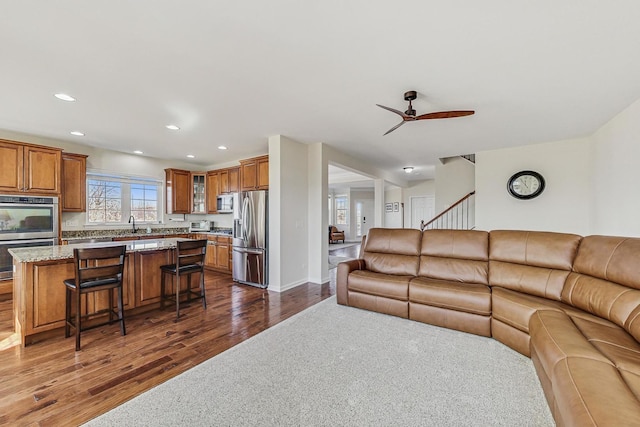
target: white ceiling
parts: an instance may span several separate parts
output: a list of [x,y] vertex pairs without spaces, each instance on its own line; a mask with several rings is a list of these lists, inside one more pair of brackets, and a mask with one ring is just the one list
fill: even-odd
[[[46,1],[3,1],[0,22],[0,129],[34,134],[127,152],[138,149],[153,157],[188,161],[185,154],[195,154],[194,168],[223,163],[267,151],[267,138],[278,133],[304,143],[323,142],[405,178],[401,168],[408,165],[430,172],[438,158],[498,148],[579,137],[590,134],[640,97],[640,3],[636,0],[549,0],[522,2],[503,0],[407,0],[396,2],[380,0],[268,1],[68,0]],[[377,102],[404,111],[403,93],[408,90],[419,91],[414,106],[418,114],[449,109],[475,109],[475,116],[408,123],[386,137],[382,134],[400,120],[394,114],[374,106]],[[60,91],[78,98],[75,103],[60,101],[52,96]],[[172,122],[182,129],[170,132],[164,126]],[[68,134],[74,129],[86,133],[82,138]],[[225,153],[215,148],[222,143],[230,148]]]

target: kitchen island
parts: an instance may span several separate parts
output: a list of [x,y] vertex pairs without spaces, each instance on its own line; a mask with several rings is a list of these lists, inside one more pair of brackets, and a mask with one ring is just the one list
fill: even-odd
[[[174,253],[178,241],[189,239],[181,238],[164,238],[160,239],[75,244],[45,247],[17,248],[8,250],[13,257],[14,272],[13,283],[13,305],[14,327],[22,345],[26,345],[42,338],[58,334],[64,334],[65,312],[65,288],[63,280],[74,276],[73,249],[126,245],[127,251],[123,276],[123,289],[124,309],[129,315],[158,308],[160,301],[160,266],[174,262]],[[96,321],[100,320],[100,313],[108,308],[108,291],[101,291],[86,296],[82,304],[82,314],[97,313]],[[173,282],[167,284],[167,292],[175,292]],[[194,274],[192,288],[197,286],[198,277]],[[184,280],[181,287],[186,288],[187,284]]]

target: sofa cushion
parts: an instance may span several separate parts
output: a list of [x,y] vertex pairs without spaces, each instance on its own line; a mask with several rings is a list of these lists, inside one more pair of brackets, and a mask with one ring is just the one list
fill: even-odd
[[640,239],[608,236],[589,236],[584,238],[578,251],[574,265],[574,273],[569,275],[562,293],[562,301],[611,321],[622,327],[633,336],[636,340],[640,340],[640,289]]
[[582,357],[567,357],[556,364],[553,374],[552,388],[555,399],[556,410],[554,415],[559,418],[558,425],[577,426],[633,426],[640,425],[640,402],[620,376],[616,368],[609,363]]
[[429,278],[488,285],[488,233],[483,231],[467,230],[427,230],[423,232],[421,249],[420,266],[418,275]]
[[393,229],[373,228],[369,230],[363,254],[367,269],[373,272],[395,275],[401,275],[416,276],[418,271],[420,248],[422,234],[419,230],[413,229]]
[[592,345],[576,326],[568,315],[559,311],[539,310],[532,315],[529,327],[532,351],[534,349],[545,372],[554,383],[553,373],[556,364],[568,357],[576,357],[590,359],[614,365]]
[[410,302],[433,306],[487,316],[491,315],[491,292],[489,287],[485,285],[470,283],[460,283],[419,277],[412,280],[409,285],[409,298]]
[[560,233],[528,231],[510,231],[499,230],[490,232],[489,273],[489,284],[554,300],[560,301],[563,287],[572,265],[581,237],[577,235]]
[[352,291],[389,298],[405,301],[408,301],[408,292],[409,282],[413,276],[404,276],[379,273],[366,270],[357,270],[350,273],[348,277],[348,291]]

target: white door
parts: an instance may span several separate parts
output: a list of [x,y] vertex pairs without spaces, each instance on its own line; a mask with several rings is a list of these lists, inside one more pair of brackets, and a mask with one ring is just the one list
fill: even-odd
[[423,219],[426,222],[432,219],[435,215],[435,198],[432,196],[414,196],[410,197],[411,221],[411,228],[420,229],[420,224]]
[[359,239],[364,235],[368,234],[369,229],[373,226],[374,222],[374,201],[370,199],[363,199],[361,200],[356,200],[355,202],[356,210],[355,214],[356,218],[356,237]]

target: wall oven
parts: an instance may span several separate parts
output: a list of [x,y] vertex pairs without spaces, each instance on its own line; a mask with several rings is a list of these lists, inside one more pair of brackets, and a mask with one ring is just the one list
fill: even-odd
[[57,244],[58,236],[58,197],[51,197],[8,195],[0,195],[0,280],[12,278],[13,273],[13,262],[12,257],[8,252],[8,248],[16,248],[38,246],[51,246]]

